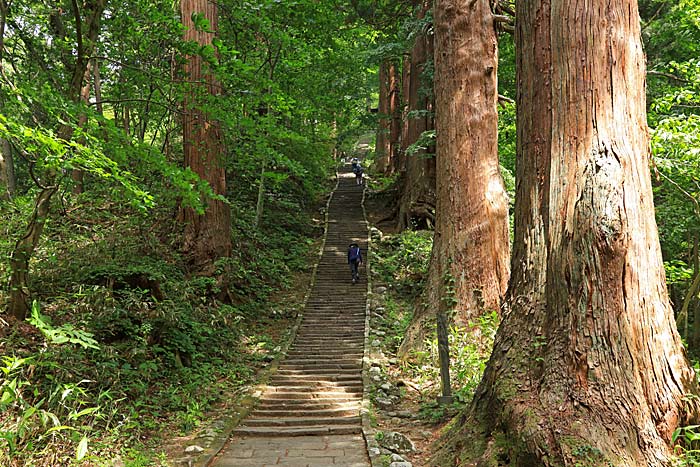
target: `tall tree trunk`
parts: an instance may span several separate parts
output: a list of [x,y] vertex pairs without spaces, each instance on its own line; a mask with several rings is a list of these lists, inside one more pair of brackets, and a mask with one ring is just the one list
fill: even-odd
[[[693,311],[693,330],[692,339],[688,339],[691,352],[696,351],[700,346],[700,309],[699,302],[696,295],[694,298]],[[693,246],[692,255],[692,264],[695,277],[700,276],[700,239],[697,232],[691,233]]]
[[8,199],[12,199],[16,192],[16,182],[14,170],[14,161],[11,144],[8,140],[0,138],[0,180],[2,183],[0,198]]
[[[91,80],[93,73],[90,65],[85,68],[85,72],[82,86],[80,92],[80,101],[86,108],[89,104],[91,89]],[[71,177],[74,183],[73,190],[73,194],[79,194],[84,192],[84,172],[80,169],[73,169],[72,172]],[[78,125],[83,128],[87,125],[88,119],[88,114],[82,111],[78,118]],[[89,39],[96,40],[97,36]]]
[[265,175],[267,167],[267,163],[264,159],[262,162],[259,181],[257,201],[256,204],[256,214],[254,222],[254,229],[260,229],[261,224],[264,210],[265,190]]
[[[400,230],[411,228],[431,228],[434,223],[435,193],[435,158],[427,151],[421,150],[409,155],[405,155],[406,170],[403,178],[401,197],[398,210],[398,226]],[[410,64],[411,68],[408,89],[408,112],[417,111],[423,111],[422,115],[407,116],[408,122],[405,147],[417,142],[423,132],[434,129],[433,108],[432,93],[424,91],[432,89],[432,82],[425,82],[423,74],[427,61],[433,59],[433,36],[424,31],[416,39],[411,55]],[[418,14],[418,18],[424,18],[432,5],[432,0],[424,0],[420,3],[421,9]]]
[[390,92],[389,73],[390,59],[383,59],[379,67],[379,91],[378,114],[378,124],[375,147],[376,157],[376,169],[378,173],[386,173],[390,162],[391,149],[389,136],[390,128]]
[[436,0],[434,9],[435,19],[435,60],[437,192],[436,224],[427,285],[427,306],[419,306],[407,331],[401,353],[420,344],[426,321],[433,322],[437,312],[453,312],[456,321],[464,325],[487,312],[498,310],[508,283],[509,263],[508,199],[499,170],[497,143],[497,42],[489,1],[483,0],[469,2],[462,0]]
[[389,146],[388,161],[384,171],[388,176],[396,172],[396,160],[399,156],[401,148],[401,97],[400,92],[401,86],[399,61],[393,59],[390,63],[388,72],[389,82],[389,107],[388,111],[391,117],[389,136]]
[[[518,143],[515,243],[512,271],[503,318],[489,363],[469,411],[455,423],[462,432],[449,439],[473,452],[480,445],[485,459],[508,459],[509,465],[558,465],[671,466],[670,441],[675,428],[698,418],[698,387],[677,332],[668,297],[654,213],[649,165],[649,143],[645,111],[645,69],[636,0],[589,0],[579,3],[562,0],[517,1]],[[514,440],[511,448],[489,440]]]
[[[29,264],[32,256],[41,238],[46,219],[50,211],[50,203],[53,196],[58,190],[58,184],[43,185],[35,201],[35,209],[22,238],[17,242],[11,255],[10,268],[10,299],[8,307],[12,315],[19,320],[23,320],[29,312],[31,298],[29,290]],[[95,41],[99,34],[101,18],[105,8],[105,0],[92,0],[84,3],[81,11],[77,2],[73,2],[73,16],[76,35],[75,60],[72,65],[71,78],[66,93],[66,97],[76,103],[80,102],[81,96],[81,91],[91,55],[94,49]],[[64,124],[59,127],[58,134],[59,140],[70,141],[73,135],[73,127],[68,124]],[[56,178],[49,175],[47,178]]]
[[[208,183],[216,195],[225,195],[226,191],[225,169],[221,131],[219,123],[209,118],[202,109],[205,104],[197,99],[199,89],[204,88],[209,96],[215,96],[221,94],[221,88],[210,69],[204,67],[202,57],[196,55],[189,56],[185,66],[185,72],[194,88],[185,96],[183,122],[184,164]],[[199,214],[191,208],[184,208],[185,229],[183,249],[191,270],[199,274],[210,275],[214,274],[216,260],[230,256],[231,250],[230,225],[230,209],[226,203],[218,199],[207,199],[204,214]],[[210,30],[214,31],[218,30],[218,14],[217,3],[206,0],[181,0],[181,16],[185,29],[184,40],[196,42],[202,46],[211,46],[215,34],[202,30],[198,30],[192,22],[192,15],[196,13],[201,14],[208,21]]]
[[407,53],[403,58],[402,68],[401,91],[401,125],[400,148],[397,156],[394,161],[394,172],[398,173],[403,177],[406,171],[406,151],[409,145],[409,140],[408,136],[409,130],[409,119],[408,115],[410,108],[409,97],[410,91],[411,69],[411,54]]
[[102,92],[100,70],[100,65],[98,59],[93,59],[92,63],[93,67],[93,78],[97,112],[101,115],[103,115]]
[[[15,195],[16,187],[16,183],[14,171],[14,163],[11,145],[9,141],[0,138],[0,181],[2,184],[0,195],[0,199],[10,199]],[[4,36],[6,28],[9,6],[7,0],[0,0],[0,68],[4,67],[4,55],[5,47]],[[0,108],[2,108],[2,103],[6,96],[0,93]]]

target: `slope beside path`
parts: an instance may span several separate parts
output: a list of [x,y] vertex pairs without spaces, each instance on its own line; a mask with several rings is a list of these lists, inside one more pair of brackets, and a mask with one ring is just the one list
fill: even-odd
[[302,467],[325,467],[329,466],[366,467],[370,465],[362,430],[360,411],[363,395],[362,367],[365,337],[367,286],[364,270],[357,284],[352,284],[346,253],[349,243],[358,243],[366,255],[368,229],[362,207],[363,187],[356,185],[354,176],[346,167],[338,173],[338,185],[329,203],[327,230],[322,254],[317,267],[315,280],[309,295],[295,340],[262,394],[257,405],[233,432],[231,440],[211,465],[217,467],[260,467],[274,465]]

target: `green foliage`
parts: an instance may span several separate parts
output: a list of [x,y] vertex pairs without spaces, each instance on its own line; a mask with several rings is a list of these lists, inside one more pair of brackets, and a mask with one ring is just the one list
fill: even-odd
[[[436,132],[433,130],[422,132],[418,139],[413,144],[409,145],[406,149],[406,154],[409,156],[413,156],[419,153],[421,157],[429,158],[434,157],[434,154],[428,153],[426,152],[431,146],[435,144]],[[423,112],[421,111],[413,111],[409,114],[413,114],[415,112]],[[411,118],[411,115],[408,116]]]
[[[457,388],[454,393],[456,406],[460,407],[470,402],[474,392],[481,378],[492,347],[499,321],[496,311],[481,317],[467,328],[452,326],[449,333],[450,359],[450,370],[453,387]],[[438,406],[432,405],[432,401],[438,395],[439,387],[434,383],[440,380],[437,337],[434,336],[427,340],[424,350],[412,351],[404,369],[412,378],[420,384],[431,389],[423,394],[427,402],[423,408],[423,415],[427,418],[436,420],[442,417],[446,411]]]
[[674,446],[674,451],[677,457],[674,461],[674,466],[679,467],[688,467],[700,464],[700,430],[699,432],[700,425],[689,425],[687,426],[679,427],[674,431],[671,441]]
[[390,284],[397,292],[410,296],[416,296],[422,289],[423,284],[426,279],[432,246],[432,232],[407,230],[397,235],[387,236],[377,245],[376,258],[373,264],[375,272],[383,282]]
[[34,301],[32,307],[30,319],[28,319],[29,323],[38,328],[50,344],[60,344],[69,343],[78,345],[84,348],[100,349],[92,334],[76,328],[69,324],[65,324],[59,327],[52,327],[48,321],[47,317],[41,315],[39,303]]

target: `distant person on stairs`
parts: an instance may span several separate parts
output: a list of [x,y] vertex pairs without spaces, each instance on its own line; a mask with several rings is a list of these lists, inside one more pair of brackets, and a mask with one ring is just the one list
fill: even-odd
[[363,183],[363,169],[359,162],[354,166],[353,171],[355,173],[356,179],[356,184],[358,185],[362,185]]
[[359,267],[362,263],[361,249],[357,243],[351,243],[348,248],[348,262],[350,266],[352,277],[352,283],[355,284],[359,281]]

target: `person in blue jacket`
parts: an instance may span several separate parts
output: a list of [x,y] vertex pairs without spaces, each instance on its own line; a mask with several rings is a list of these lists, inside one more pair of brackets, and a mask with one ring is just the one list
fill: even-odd
[[348,252],[347,254],[351,272],[352,276],[352,283],[355,284],[359,281],[359,267],[362,263],[362,259],[361,250],[357,243],[351,243],[348,248]]

